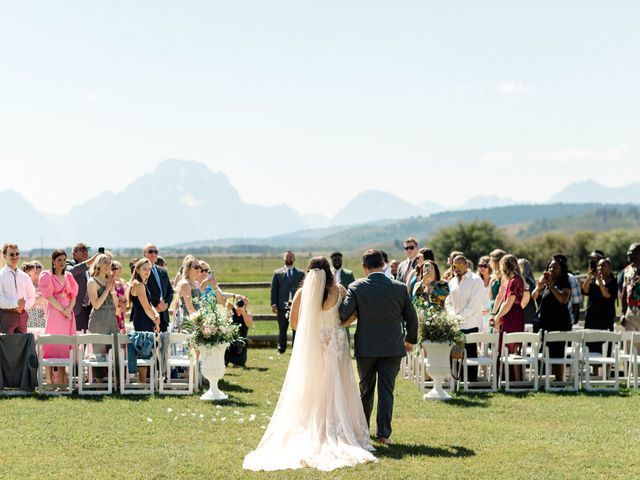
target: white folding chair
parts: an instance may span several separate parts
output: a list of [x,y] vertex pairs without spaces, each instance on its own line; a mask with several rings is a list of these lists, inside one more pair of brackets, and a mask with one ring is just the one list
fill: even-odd
[[153,394],[155,390],[155,385],[156,379],[155,375],[156,353],[157,348],[156,341],[156,336],[154,335],[153,345],[150,358],[146,359],[138,357],[136,363],[136,367],[148,367],[148,378],[147,383],[131,382],[131,377],[128,370],[127,345],[133,343],[127,334],[117,334],[118,357],[120,380],[120,394]]
[[[583,335],[581,331],[553,331],[544,333],[543,351],[544,375],[544,387],[545,391],[578,391],[580,386],[580,354]],[[565,342],[564,356],[560,358],[551,358],[548,344],[553,342]],[[564,372],[564,378],[551,380],[551,369],[552,365],[561,365],[565,367]],[[566,380],[567,367],[569,367],[571,372],[571,381]]]
[[[487,391],[496,392],[498,384],[498,357],[499,333],[471,333],[465,335],[465,344],[478,344],[478,355],[475,357],[468,357],[465,349],[462,361],[462,373],[460,381],[465,392],[471,388],[475,391]],[[483,369],[486,380],[471,382],[468,379],[468,367],[478,367],[478,374],[479,378]]]
[[[107,334],[90,334],[77,334],[78,358],[78,393],[81,395],[92,395],[113,394],[114,355],[114,336]],[[108,383],[93,383],[93,368],[107,368]],[[104,354],[95,354],[93,346],[96,345],[107,346],[109,350]],[[87,382],[84,381],[84,369],[87,368]]]
[[[39,363],[38,368],[38,391],[40,394],[55,395],[60,395],[64,394],[69,395],[73,392],[74,370],[74,360],[76,344],[75,336],[63,335],[45,334],[38,336],[36,341],[38,358]],[[44,367],[63,367],[67,370],[68,384],[49,383],[45,383],[44,374]],[[68,355],[56,358],[43,358],[44,345],[51,345],[69,347],[69,351]],[[44,387],[55,388],[55,390],[49,390]],[[61,389],[66,387],[66,391]]]
[[[185,344],[188,339],[188,334],[177,333],[159,334],[157,345],[157,357],[161,366],[159,378],[159,393],[164,394],[172,394],[177,395],[194,393],[196,372],[195,359],[195,355],[189,351]],[[187,382],[171,378],[171,368],[182,367],[187,369],[188,373]],[[174,344],[176,346],[175,353],[172,353]]]
[[[589,391],[600,390],[617,391],[619,387],[619,372],[617,367],[619,363],[619,346],[621,341],[621,337],[620,333],[616,332],[596,330],[584,330],[583,335],[582,354],[581,359],[583,367],[584,388]],[[591,366],[602,366],[602,375],[600,380],[591,380]],[[602,353],[598,352],[589,352],[588,343],[598,343],[602,344]],[[608,370],[613,368],[614,374],[614,381],[608,379]],[[608,354],[610,344],[611,355]]]
[[636,332],[629,332],[632,333],[631,346],[631,355],[628,363],[627,384],[627,388],[632,387],[637,390],[640,386],[640,380],[639,376],[640,370],[640,333]]
[[619,360],[620,364],[617,368],[621,369],[622,373],[620,380],[622,382],[627,382],[627,386],[629,386],[629,373],[631,372],[630,365],[632,354],[633,336],[636,332],[633,331],[619,330],[618,325],[616,325],[613,330],[621,334],[621,345],[619,353]]
[[[504,381],[505,391],[509,392],[534,391],[538,391],[538,367],[539,359],[540,337],[538,333],[515,332],[503,334],[502,345],[502,349],[500,359],[500,368],[504,373],[505,380]],[[519,381],[514,381],[510,380],[510,367],[512,366],[523,369],[522,376],[523,380]],[[520,351],[517,353],[509,353],[507,345],[520,345]],[[528,375],[529,379],[525,380]],[[516,385],[515,389],[512,385]]]

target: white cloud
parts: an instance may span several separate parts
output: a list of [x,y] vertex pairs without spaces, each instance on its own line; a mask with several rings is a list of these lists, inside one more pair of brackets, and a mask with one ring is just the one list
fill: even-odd
[[531,152],[526,155],[527,160],[536,161],[540,161],[548,163],[577,164],[596,162],[609,162],[632,159],[633,152],[629,144],[623,144],[607,149],[600,150],[594,149],[581,149],[573,148],[542,152]]
[[536,89],[533,85],[519,82],[502,82],[494,85],[494,90],[496,93],[507,94],[521,94],[528,95]]

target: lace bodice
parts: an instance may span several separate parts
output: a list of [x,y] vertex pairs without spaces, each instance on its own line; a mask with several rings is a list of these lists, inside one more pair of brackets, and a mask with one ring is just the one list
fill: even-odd
[[331,309],[321,311],[320,339],[322,343],[323,352],[330,351],[339,358],[348,350],[347,335],[344,327],[342,327],[338,309],[342,299],[340,295],[335,305]]

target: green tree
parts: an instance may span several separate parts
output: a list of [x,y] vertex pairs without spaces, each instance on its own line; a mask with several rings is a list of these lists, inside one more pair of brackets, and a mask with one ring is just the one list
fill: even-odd
[[451,251],[458,250],[464,252],[466,257],[476,263],[481,256],[486,255],[494,249],[499,248],[509,251],[511,245],[505,233],[500,230],[491,222],[481,222],[459,223],[451,227],[440,229],[430,240],[428,244],[433,249],[437,260],[442,262],[447,258]]

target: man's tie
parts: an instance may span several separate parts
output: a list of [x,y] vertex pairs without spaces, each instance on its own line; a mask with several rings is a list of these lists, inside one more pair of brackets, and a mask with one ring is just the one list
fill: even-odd
[[164,296],[160,279],[157,269],[158,268],[155,265],[152,267],[152,271],[154,275],[154,277],[159,287],[160,293],[160,299],[163,300]]

